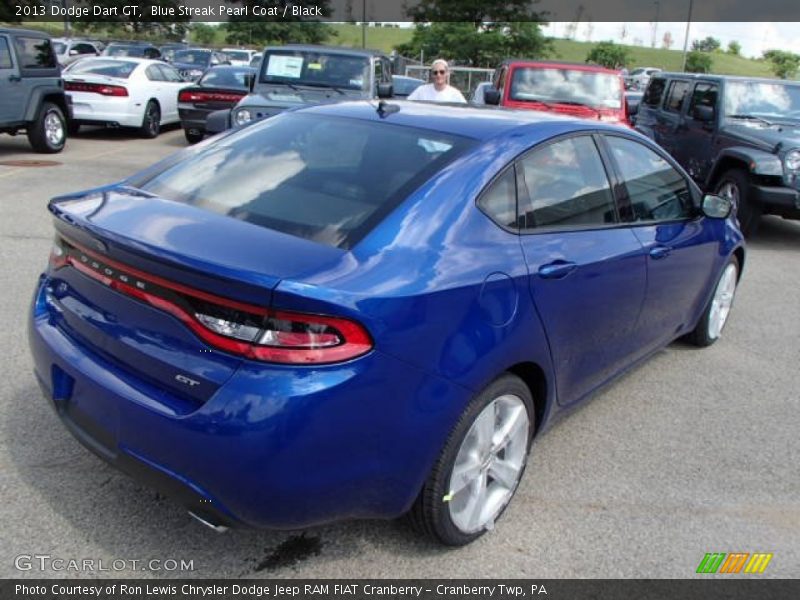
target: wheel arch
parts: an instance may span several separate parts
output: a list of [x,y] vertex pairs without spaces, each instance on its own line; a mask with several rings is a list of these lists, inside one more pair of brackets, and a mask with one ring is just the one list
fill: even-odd
[[67,103],[63,89],[53,86],[40,86],[33,89],[30,96],[24,118],[26,122],[30,123],[36,120],[40,113],[42,105],[46,102],[51,102],[57,105],[61,109],[65,119],[69,119],[68,112],[69,114]]
[[723,150],[715,161],[706,181],[706,190],[715,187],[721,176],[727,171],[733,168],[739,168],[750,176],[783,176],[783,167],[779,158],[770,152],[753,148],[738,146],[733,146]]
[[534,435],[536,435],[541,428],[549,406],[548,383],[544,370],[537,364],[533,362],[522,362],[514,365],[507,369],[507,372],[517,376],[524,382],[530,391],[533,402],[535,420]]

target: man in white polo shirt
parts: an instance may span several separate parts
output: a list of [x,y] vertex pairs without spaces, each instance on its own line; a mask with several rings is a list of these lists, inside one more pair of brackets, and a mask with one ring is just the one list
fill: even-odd
[[449,65],[444,59],[437,59],[432,63],[431,70],[433,83],[421,85],[417,88],[408,96],[408,100],[443,102],[466,103],[465,98],[459,90],[448,84],[449,78]]

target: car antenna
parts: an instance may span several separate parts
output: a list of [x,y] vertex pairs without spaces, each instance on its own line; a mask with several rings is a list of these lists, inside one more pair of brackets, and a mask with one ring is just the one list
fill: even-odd
[[395,104],[390,104],[384,100],[380,100],[378,104],[377,111],[379,115],[383,118],[393,113],[400,111],[400,106]]

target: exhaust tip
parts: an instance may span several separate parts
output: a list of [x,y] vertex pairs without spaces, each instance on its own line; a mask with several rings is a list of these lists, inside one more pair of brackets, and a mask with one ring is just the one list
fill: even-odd
[[218,533],[225,533],[229,528],[223,525],[217,524],[211,522],[205,518],[199,516],[192,511],[188,511],[189,515],[202,524]]

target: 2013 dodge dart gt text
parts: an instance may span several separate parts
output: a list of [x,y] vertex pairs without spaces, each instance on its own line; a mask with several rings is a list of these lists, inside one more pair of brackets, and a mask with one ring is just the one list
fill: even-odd
[[625,127],[548,115],[411,103],[357,101],[294,110],[198,144],[117,184],[51,200],[56,235],[48,267],[37,285],[30,318],[30,345],[41,389],[72,434],[103,459],[175,497],[208,525],[291,528],[349,518],[393,518],[406,514],[417,529],[448,545],[466,544],[492,529],[515,493],[526,466],[533,437],[605,383],[681,336],[703,347],[718,340],[729,315],[746,254],[728,199],[702,194],[685,172],[653,142]]

